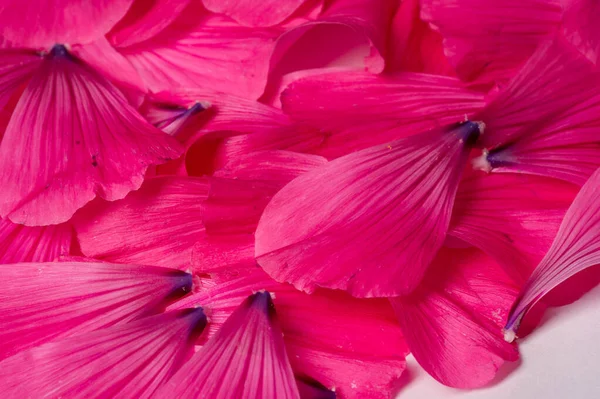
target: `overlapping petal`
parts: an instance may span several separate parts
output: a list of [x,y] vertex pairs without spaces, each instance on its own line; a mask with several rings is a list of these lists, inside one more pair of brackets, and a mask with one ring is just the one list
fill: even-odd
[[551,246],[522,289],[511,311],[510,316],[506,324],[506,338],[509,342],[514,340],[516,332],[522,319],[532,306],[546,295],[551,290],[577,273],[600,263],[600,213],[597,200],[600,189],[600,170],[597,170],[589,179],[581,189],[567,211],[554,240]]
[[87,261],[70,261],[53,263],[23,263],[1,266],[0,273],[3,283],[0,287],[0,318],[2,325],[0,332],[0,358],[4,358],[23,350],[37,346],[55,339],[93,331],[119,324],[124,324],[160,311],[172,297],[180,296],[191,290],[192,276],[182,272],[157,267],[130,265],[119,265]]
[[342,157],[297,178],[275,195],[263,213],[256,234],[256,258],[267,273],[277,280],[291,283],[297,288],[311,292],[317,287],[343,289],[358,297],[390,296],[409,293],[418,285],[429,263],[444,241],[457,186],[471,146],[480,134],[481,124],[473,122],[465,122],[377,146]]
[[422,367],[437,380],[446,385],[458,388],[474,388],[483,386],[491,381],[504,361],[514,361],[518,359],[517,348],[504,341],[501,329],[518,289],[512,281],[492,259],[475,250],[445,250],[440,251],[422,284],[410,296],[390,299],[396,311],[411,352]]
[[207,320],[201,308],[162,314],[137,321],[55,341],[19,353],[0,362],[0,391],[3,397],[84,397],[146,398],[155,397],[155,393],[175,372],[183,363],[193,349],[193,337],[205,327]]
[[64,224],[39,227],[31,227],[15,224],[7,220],[0,220],[0,264],[6,264],[24,262],[44,262],[53,261],[62,256],[69,255],[73,239],[73,230],[70,224]]

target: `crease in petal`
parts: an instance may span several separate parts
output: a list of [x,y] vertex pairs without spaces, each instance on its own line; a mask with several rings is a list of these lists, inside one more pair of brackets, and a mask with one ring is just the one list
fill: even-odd
[[22,263],[3,266],[0,271],[3,283],[0,287],[0,311],[3,327],[0,331],[0,358],[5,358],[23,350],[38,346],[52,340],[98,330],[115,325],[121,325],[158,312],[173,298],[192,291],[192,276],[186,273],[163,268],[133,265],[120,265],[87,261],[66,261],[54,263]]
[[193,350],[193,339],[206,325],[207,319],[201,308],[171,312],[108,328],[55,341],[19,353],[0,362],[0,390],[4,397],[26,396],[31,397],[82,397],[147,398],[155,397],[155,392],[176,372]]
[[504,341],[501,329],[518,289],[512,281],[495,262],[482,253],[472,249],[462,250],[442,249],[433,263],[422,285],[409,296],[389,299],[394,307],[411,352],[419,363],[430,375],[443,384],[452,387],[466,389],[481,387],[492,381],[503,362],[518,360],[517,347]]
[[503,82],[511,77],[515,72],[531,55],[539,44],[558,31],[562,16],[561,0],[506,0],[499,4],[492,3],[486,0],[422,0],[421,5],[421,17],[442,35],[446,55],[462,80],[488,85],[497,82]]
[[242,25],[253,27],[261,27],[277,25],[281,23],[293,14],[306,0],[287,0],[283,1],[271,0],[265,0],[261,1],[253,0],[225,0],[202,0],[202,2],[207,9],[213,12],[227,15]]
[[518,328],[523,318],[534,305],[553,289],[557,287],[568,279],[585,270],[600,263],[600,213],[597,200],[600,190],[600,170],[596,170],[583,186],[568,209],[550,248],[533,272],[523,287],[511,310],[510,314],[505,326],[505,335],[508,342],[515,339]]
[[247,397],[300,398],[288,357],[270,293],[262,291],[251,295],[230,315],[218,331],[164,386],[158,393],[158,397],[183,399],[205,397],[219,398],[232,397]]
[[487,127],[486,136],[482,138],[481,145],[487,148],[476,166],[487,171],[526,173],[553,177],[580,185],[600,166],[600,144],[597,137],[597,132],[600,122],[598,115],[600,111],[600,75],[589,61],[561,38],[542,45],[513,79],[491,101],[476,117],[484,121]]
[[73,230],[70,224],[65,224],[35,227],[31,227],[15,224],[7,220],[0,220],[0,264],[7,264],[25,262],[46,262],[53,261],[62,256],[69,255],[72,243],[74,237]]
[[132,192],[122,200],[113,202],[95,201],[77,213],[73,221],[82,252],[87,256],[118,263],[138,263],[182,269],[188,269],[192,262],[192,253],[194,245],[205,230],[202,220],[203,202],[209,194],[209,182],[204,178],[164,176],[147,179],[139,190]]
[[45,57],[22,94],[10,119],[0,146],[0,187],[3,193],[0,203],[0,215],[14,222],[29,225],[45,225],[65,222],[80,208],[97,196],[110,200],[121,199],[130,191],[140,187],[147,167],[180,156],[180,148],[175,140],[147,123],[116,88],[102,76],[68,53],[66,46],[56,45]]
[[434,255],[444,242],[456,191],[470,148],[484,128],[480,123],[467,121],[373,147],[339,158],[300,176],[287,185],[274,196],[262,215],[256,233],[256,257],[258,262],[269,275],[278,281],[292,283],[296,288],[309,292],[319,287],[345,290],[357,297],[377,297],[407,294],[417,286]]
[[570,0],[566,2],[564,18],[562,24],[562,32],[566,39],[571,43],[594,64],[598,64],[598,58],[600,54],[600,9],[600,5],[597,1],[591,0]]

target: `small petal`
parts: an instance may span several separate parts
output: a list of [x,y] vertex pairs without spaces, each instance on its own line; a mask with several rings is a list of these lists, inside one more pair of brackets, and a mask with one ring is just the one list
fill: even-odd
[[262,216],[256,232],[256,255],[258,262],[270,276],[279,281],[292,283],[296,288],[312,292],[317,286],[345,290],[358,297],[390,296],[409,293],[417,286],[431,260],[444,241],[456,190],[470,147],[483,129],[479,123],[467,122],[402,139],[347,155],[302,175],[286,186],[273,197]]
[[0,359],[26,349],[31,348],[58,338],[89,332],[118,324],[124,324],[159,311],[171,297],[181,295],[191,290],[192,278],[189,274],[168,269],[144,266],[86,262],[60,262],[56,263],[21,263],[13,265],[4,265],[0,269],[0,276],[3,283],[0,287],[0,311],[3,327],[0,331]]
[[251,296],[232,313],[216,335],[203,346],[167,383],[162,390],[157,393],[157,397],[183,399],[190,398],[299,398],[298,390],[285,348],[282,335],[276,319],[274,307],[269,292],[259,292]]
[[184,362],[193,349],[193,337],[205,327],[207,320],[201,308],[162,314],[126,324],[51,342],[36,348],[30,349],[0,362],[0,394],[4,397],[72,397],[153,398],[156,390],[166,382]]

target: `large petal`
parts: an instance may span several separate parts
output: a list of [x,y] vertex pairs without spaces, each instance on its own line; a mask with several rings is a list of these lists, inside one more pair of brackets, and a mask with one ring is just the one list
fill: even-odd
[[206,8],[213,12],[224,14],[232,18],[242,25],[259,27],[264,26],[271,26],[279,24],[293,14],[306,0],[263,0],[259,1],[255,0],[238,0],[234,1],[212,0],[201,0]]
[[446,55],[454,66],[458,75],[464,80],[482,83],[491,83],[508,79],[533,52],[538,44],[557,31],[562,18],[562,9],[560,0],[504,0],[501,5],[485,0],[422,0],[422,17],[443,35]]
[[326,138],[317,151],[320,154],[331,158],[416,133],[463,120],[482,108],[484,104],[482,94],[464,88],[458,79],[431,75],[407,73],[384,77],[377,76],[363,72],[330,72],[310,75],[292,82],[282,94],[282,109],[293,118],[308,123],[328,132]]
[[483,169],[499,172],[517,172],[543,175],[558,178],[581,185],[600,164],[600,149],[597,132],[600,125],[600,74],[588,60],[562,39],[558,39],[540,47],[522,69],[476,118],[483,120],[487,125],[486,135],[482,137],[481,144],[491,149],[483,155],[479,164]]
[[208,322],[201,308],[197,308],[158,315],[127,324],[113,327],[52,342],[20,353],[0,362],[0,391],[3,397],[63,397],[154,398],[155,391],[165,383],[183,363],[193,350],[193,338]]
[[123,198],[129,191],[139,188],[147,167],[178,156],[181,152],[176,141],[148,124],[127,102],[121,93],[104,78],[67,53],[63,46],[56,46],[45,59],[20,98],[0,145],[0,187],[3,193],[0,203],[0,215],[18,223],[29,225],[57,224],[68,220],[75,211],[97,196],[110,200]]
[[517,292],[517,288],[497,264],[479,251],[469,250],[441,250],[422,284],[411,296],[390,299],[394,306],[411,352],[422,367],[437,380],[446,385],[459,388],[474,388],[483,386],[492,380],[501,365],[506,361],[515,361],[518,357],[517,348],[504,341],[501,331],[501,327]]
[[158,177],[148,179],[139,190],[131,193],[122,200],[114,202],[97,201],[78,212],[73,222],[75,226],[82,252],[88,256],[109,261],[124,263],[137,263],[184,269],[190,268],[193,247],[204,230],[202,219],[202,203],[207,197],[209,189],[208,180],[201,178],[175,177]]
[[15,224],[7,220],[0,220],[0,264],[16,263],[23,262],[44,262],[56,260],[60,256],[68,255],[71,247],[73,236],[72,228],[69,224],[65,224],[37,227],[31,227]]
[[3,283],[0,287],[0,319],[2,326],[0,333],[0,358],[4,358],[25,349],[37,346],[53,339],[93,331],[117,324],[123,324],[160,310],[170,297],[181,295],[191,290],[192,278],[189,274],[168,269],[144,266],[86,262],[59,262],[55,263],[23,263],[12,265],[1,265],[0,273]]
[[358,297],[390,296],[409,293],[417,286],[429,263],[444,241],[457,186],[470,149],[480,132],[481,125],[472,121],[417,135],[360,151],[335,160],[297,178],[276,194],[263,213],[256,234],[256,255],[259,263],[275,280],[289,282],[298,288],[311,292],[318,286],[345,290]]
[[250,28],[241,26],[224,17],[206,13],[193,2],[181,13],[180,17],[156,36],[139,44],[120,49],[122,53],[135,67],[150,90],[155,92],[184,87],[196,87],[236,94],[243,97],[257,99],[262,93],[266,83],[269,65],[269,58],[280,30],[276,28]]
[[506,338],[509,342],[513,340],[520,323],[525,314],[541,299],[554,288],[576,274],[592,266],[600,264],[600,211],[597,199],[600,192],[600,170],[597,170],[583,186],[565,215],[557,234],[549,250],[534,271],[522,289],[513,307],[509,318],[506,324]]
[[[213,335],[236,307],[251,293],[265,289],[273,292],[290,361],[296,374],[310,378],[335,391],[342,398],[393,398],[396,385],[405,367],[404,358],[408,351],[393,311],[385,299],[357,299],[343,293],[320,289],[310,295],[298,291],[286,284],[276,283],[263,272],[255,267],[251,255],[247,264],[229,265],[228,269],[209,264],[205,269],[218,283],[176,303],[171,308],[202,306],[212,315],[207,338]],[[231,276],[234,269],[239,276]]]
[[0,26],[2,26],[2,37],[16,46],[35,48],[47,48],[57,43],[70,44],[90,42],[103,36],[124,16],[134,0],[97,0],[93,1],[81,0],[33,0],[29,1],[7,0],[0,6]]
[[194,355],[158,393],[158,397],[183,399],[236,397],[243,398],[299,398],[298,390],[285,348],[281,331],[277,322],[274,308],[269,292],[259,292],[251,296],[232,313],[216,335]]
[[460,239],[482,250],[495,259],[515,281],[524,282],[551,245],[563,217],[577,192],[576,186],[552,179],[533,176],[511,174],[487,175],[480,172],[470,175],[462,180],[459,186],[454,207],[449,235]]

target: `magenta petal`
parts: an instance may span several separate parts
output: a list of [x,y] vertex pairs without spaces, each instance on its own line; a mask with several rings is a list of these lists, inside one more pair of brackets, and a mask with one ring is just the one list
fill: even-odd
[[93,1],[81,0],[32,0],[28,1],[12,0],[4,0],[0,11],[0,26],[2,26],[2,37],[15,46],[35,48],[46,48],[58,43],[72,44],[89,42],[98,39],[108,32],[126,13],[134,0],[97,0]]
[[597,170],[583,186],[565,215],[552,245],[526,283],[513,306],[506,327],[506,336],[509,341],[515,338],[515,334],[523,317],[529,310],[536,303],[554,288],[572,276],[592,266],[600,264],[600,211],[597,197],[600,193],[600,170]]
[[422,367],[439,382],[452,387],[469,389],[483,386],[491,381],[504,361],[517,361],[518,355],[516,347],[504,341],[501,330],[510,306],[516,295],[517,289],[508,276],[488,257],[476,251],[470,250],[442,250],[431,267],[422,285],[409,296],[390,299],[394,306],[411,352]]
[[[17,49],[2,49],[0,52],[0,109],[7,105],[13,95],[33,74],[42,60],[40,56],[33,51]],[[4,129],[0,129],[0,138],[2,131]]]
[[139,190],[131,193],[122,200],[114,202],[96,201],[78,212],[73,221],[82,251],[87,256],[114,262],[147,264],[175,268],[186,269],[191,266],[193,247],[204,230],[202,219],[202,202],[207,198],[209,187],[208,180],[201,178],[177,177],[166,176],[147,179]]
[[191,290],[192,279],[190,274],[157,267],[85,262],[60,262],[56,263],[23,263],[12,265],[3,265],[0,269],[0,276],[3,282],[0,286],[0,313],[2,317],[2,328],[0,332],[0,358],[4,358],[25,349],[34,347],[54,339],[92,331],[118,324],[124,324],[159,311],[171,296],[179,296]]
[[252,398],[299,398],[298,390],[285,348],[282,334],[277,322],[274,308],[269,292],[259,292],[251,296],[232,313],[216,335],[206,343],[167,383],[158,393],[156,397],[184,399],[189,398],[223,398],[227,397]]
[[446,55],[454,66],[458,75],[464,80],[482,83],[491,83],[508,79],[533,52],[540,43],[557,31],[562,18],[561,0],[503,0],[501,6],[487,0],[456,0],[452,1],[434,0],[421,0],[423,18],[443,35]]
[[597,65],[600,54],[600,3],[594,0],[569,0],[565,6],[565,14],[562,26],[564,36],[583,54],[591,61]]
[[71,247],[73,236],[72,228],[69,224],[65,224],[37,227],[31,227],[15,224],[7,220],[0,220],[0,264],[16,263],[23,262],[42,262],[53,261],[61,256],[68,255]]
[[[320,289],[310,295],[298,291],[286,284],[278,284],[256,267],[250,255],[250,263],[231,265],[227,268],[206,268],[212,278],[218,280],[217,284],[175,303],[172,308],[181,308],[200,305],[212,313],[209,328],[209,336],[213,335],[234,309],[252,292],[266,289],[274,293],[274,299],[292,367],[297,375],[307,376],[332,389],[342,398],[392,398],[396,384],[406,366],[404,358],[408,351],[393,311],[387,301],[382,299],[357,299],[343,293]],[[231,277],[234,269],[239,276]]]
[[205,7],[212,12],[224,14],[232,18],[242,25],[259,27],[276,25],[282,22],[286,19],[306,1],[304,0],[237,0],[233,1],[213,0],[201,0]]
[[277,193],[263,213],[256,232],[256,258],[265,271],[278,281],[290,282],[299,289],[311,292],[317,287],[343,289],[358,297],[391,296],[410,292],[417,286],[429,263],[444,241],[456,190],[470,147],[480,132],[480,124],[472,122],[461,124],[409,137],[348,155],[300,176]]
[[284,112],[293,118],[313,125],[327,131],[328,135],[317,151],[320,154],[332,158],[419,132],[464,120],[465,115],[470,115],[484,107],[483,94],[465,89],[457,79],[439,76],[411,73],[404,73],[383,77],[363,72],[349,71],[337,71],[339,72],[313,73],[293,81],[282,94],[282,105]]
[[140,188],[147,166],[180,156],[180,148],[175,140],[151,126],[129,105],[121,93],[104,78],[70,55],[63,46],[56,45],[43,61],[26,88],[13,113],[0,146],[0,188],[3,193],[0,203],[0,215],[18,223],[29,225],[57,224],[68,220],[75,211],[97,196],[110,200],[123,198],[129,191]]
[[482,156],[479,166],[494,172],[516,172],[549,176],[582,185],[600,164],[600,150],[597,133],[600,123],[600,74],[588,60],[562,39],[558,39],[540,47],[520,71],[477,117],[486,123],[486,135],[482,137],[481,144],[490,150]]
[[39,347],[30,349],[0,362],[0,394],[4,397],[88,397],[153,398],[155,391],[165,383],[183,363],[193,349],[192,337],[205,327],[207,320],[202,308],[167,313],[125,324],[48,343]]
[[454,207],[449,235],[460,239],[482,250],[495,259],[515,281],[523,283],[549,248],[567,209],[576,195],[577,189],[574,185],[543,177],[509,174],[487,174],[476,172],[462,180],[459,186]]

